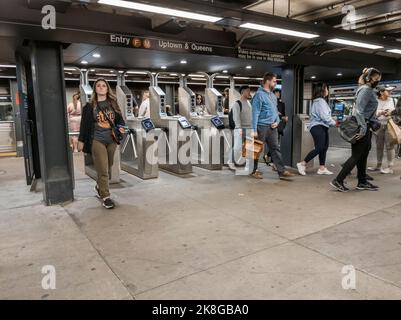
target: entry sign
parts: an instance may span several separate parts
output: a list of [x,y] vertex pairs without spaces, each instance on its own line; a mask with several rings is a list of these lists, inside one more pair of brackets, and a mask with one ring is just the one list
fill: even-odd
[[169,40],[144,38],[144,37],[127,36],[112,34],[110,34],[110,43],[114,45],[134,48],[149,49],[164,51],[199,54],[216,55],[236,57],[235,51],[232,48],[215,46],[206,44],[202,44],[193,42],[186,42]]

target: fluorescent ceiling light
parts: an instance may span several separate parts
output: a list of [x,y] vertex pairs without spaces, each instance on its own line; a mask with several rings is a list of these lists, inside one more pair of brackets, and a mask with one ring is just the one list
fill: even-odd
[[160,68],[164,70],[167,69],[167,66],[161,66]]
[[311,79],[316,79],[316,76],[311,76]]
[[98,53],[94,53],[92,56],[95,58],[99,58],[102,56]]
[[251,78],[247,77],[243,77],[237,76],[239,77],[232,77],[235,79],[247,80]]
[[337,73],[337,76],[342,76],[344,74],[340,73]]
[[125,73],[130,74],[146,75],[147,73],[148,72],[133,71],[129,71]]
[[392,53],[401,54],[401,50],[399,49],[389,49],[391,50],[386,50],[387,52]]
[[221,79],[227,79],[230,77],[228,76],[216,76],[216,78]]
[[250,65],[246,66],[246,69],[252,69],[252,67],[253,66]]
[[113,74],[99,73],[94,74],[98,76],[103,76],[107,77],[114,76]]
[[320,36],[315,34],[302,32],[292,30],[274,27],[257,24],[251,23],[245,23],[240,25],[241,28],[246,28],[255,30],[281,34],[297,37],[306,38],[310,39],[313,38],[319,37]]
[[201,74],[189,74],[188,76],[192,78],[198,77],[199,78],[204,78],[205,76]]
[[176,73],[170,73],[170,76],[178,76],[178,74]]
[[362,42],[360,42],[349,40],[341,39],[337,38],[333,38],[326,41],[334,43],[347,45],[359,47],[370,49],[378,49],[383,48],[383,46],[375,45]]
[[[75,68],[66,67],[65,66],[64,71],[79,71]],[[1,64],[0,66],[1,68]]]
[[222,19],[222,17],[218,17],[202,14],[195,13],[187,11],[173,9],[157,6],[151,5],[135,2],[119,0],[99,0],[98,3],[101,4],[116,6],[135,10],[148,12],[175,17],[187,18],[187,19],[204,21],[213,23]]
[[85,60],[83,60],[82,59],[81,64],[87,64],[89,63]]
[[187,64],[187,61],[185,60],[181,60],[180,63],[183,64]]
[[7,68],[16,68],[16,65],[6,64],[0,64],[0,67]]
[[228,73],[228,71],[227,70],[223,70],[222,73]]

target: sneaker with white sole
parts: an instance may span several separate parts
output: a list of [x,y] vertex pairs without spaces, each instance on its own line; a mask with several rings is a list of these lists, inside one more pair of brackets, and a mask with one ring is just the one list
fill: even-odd
[[233,164],[235,163],[230,162],[228,163],[227,164],[229,169],[233,171],[237,170],[236,169],[235,165]]
[[299,174],[305,176],[306,174],[305,169],[306,171],[306,166],[304,165],[300,162],[301,163],[297,163],[297,167]]
[[101,199],[100,192],[100,191],[97,185],[95,185],[94,189],[96,194],[96,198],[97,196],[100,200]]
[[383,174],[392,174],[395,172],[390,168],[384,168],[386,169],[381,169],[380,173],[381,172]]
[[322,170],[319,168],[317,172],[318,175],[333,175],[333,172],[330,171],[326,168]]
[[110,209],[114,208],[115,204],[114,203],[111,199],[110,197],[107,197],[103,199],[103,205],[106,209]]

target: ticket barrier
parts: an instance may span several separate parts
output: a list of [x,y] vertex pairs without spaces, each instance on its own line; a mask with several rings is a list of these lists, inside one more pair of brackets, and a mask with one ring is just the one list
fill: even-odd
[[193,139],[196,139],[197,143],[201,144],[199,137],[193,126],[186,117],[181,115],[173,116],[166,115],[165,94],[162,89],[158,86],[158,78],[160,75],[167,74],[162,72],[155,75],[155,84],[149,88],[150,98],[150,111],[151,119],[154,123],[156,127],[162,128],[165,134],[162,134],[159,140],[159,168],[169,171],[176,174],[185,174],[192,173],[191,152],[191,144]]
[[[127,131],[121,146],[121,162],[120,160],[121,169],[142,179],[148,179],[157,178],[159,174],[158,165],[158,139],[161,134],[165,134],[160,129],[155,127],[154,123],[148,118],[141,117],[137,118],[134,115],[134,108],[138,105],[131,90],[126,86],[125,79],[127,72],[134,72],[133,70],[129,70],[119,76],[116,89],[117,99],[127,126]],[[150,80],[150,85],[153,85],[154,78],[150,71],[146,73]]]
[[[221,145],[221,136],[229,143],[224,131],[225,126],[219,116],[206,114],[197,114],[195,107],[195,94],[187,85],[187,77],[180,77],[180,86],[178,90],[178,94],[179,108],[181,112],[195,127],[197,131],[197,135],[201,137],[201,143],[194,139],[192,142],[191,151],[191,158],[192,164],[209,170],[221,170],[223,165],[221,153],[224,153],[224,145]],[[203,75],[210,81],[209,75],[205,73],[197,73]],[[207,104],[205,108],[209,109]]]

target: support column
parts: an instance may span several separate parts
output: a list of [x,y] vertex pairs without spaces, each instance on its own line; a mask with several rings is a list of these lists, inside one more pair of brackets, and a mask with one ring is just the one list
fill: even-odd
[[284,67],[282,73],[282,98],[286,108],[286,114],[289,119],[284,135],[281,141],[281,148],[284,164],[288,166],[295,167],[299,159],[294,158],[294,136],[297,133],[294,130],[294,117],[301,112],[303,103],[303,94],[304,72],[304,67],[297,65],[289,65]]
[[63,69],[62,49],[61,44],[53,42],[47,42],[35,41],[30,43],[34,100],[35,100],[39,150],[42,179],[44,186],[44,200],[47,206],[73,200],[73,170],[71,150],[69,146],[64,74]]

